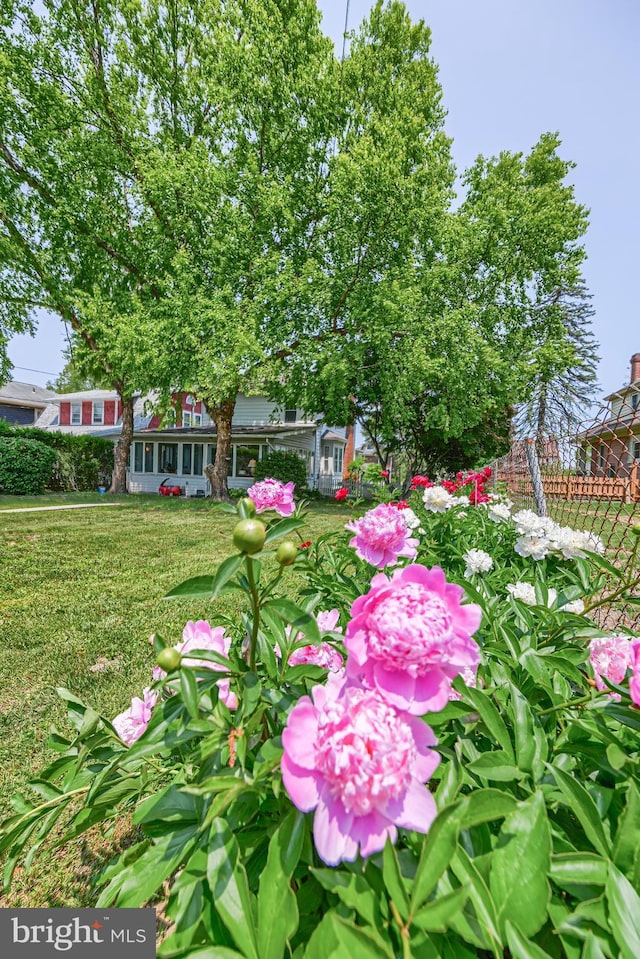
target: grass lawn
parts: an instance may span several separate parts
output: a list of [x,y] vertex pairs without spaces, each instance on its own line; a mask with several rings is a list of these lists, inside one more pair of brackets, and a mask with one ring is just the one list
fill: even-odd
[[[211,573],[232,550],[231,535],[235,517],[215,510],[209,501],[135,496],[120,498],[121,507],[0,514],[0,732],[3,744],[0,771],[0,815],[4,818],[10,813],[9,796],[54,756],[47,748],[48,729],[53,722],[66,730],[65,712],[55,690],[62,685],[109,717],[121,712],[150,680],[154,657],[147,638],[155,631],[171,642],[179,641],[186,620],[201,618],[216,622],[222,614],[235,617],[244,598],[234,593],[213,603],[161,600],[170,587],[191,576]],[[10,895],[0,905],[78,905],[86,895],[87,878],[105,850],[94,835],[92,844],[79,843],[50,855],[17,882]],[[348,509],[330,501],[312,505],[302,539],[313,539],[328,530],[341,528],[350,516]],[[53,505],[57,502],[105,502],[104,495],[59,495],[42,497],[0,498],[0,509],[32,505]]]

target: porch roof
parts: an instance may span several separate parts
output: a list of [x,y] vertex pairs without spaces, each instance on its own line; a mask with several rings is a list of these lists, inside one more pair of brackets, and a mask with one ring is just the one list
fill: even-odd
[[[186,427],[174,427],[162,429],[150,429],[134,425],[134,436],[146,439],[151,438],[171,438],[176,439],[185,438],[194,439],[201,438],[205,440],[216,436],[218,432],[214,423],[206,426]],[[291,427],[287,425],[259,425],[255,426],[244,425],[240,426],[232,426],[231,437],[261,437],[276,436],[282,438],[289,436],[306,435],[313,433],[318,428],[314,425],[308,425]],[[99,435],[106,437],[120,435],[122,427],[115,427],[111,429],[101,431]]]

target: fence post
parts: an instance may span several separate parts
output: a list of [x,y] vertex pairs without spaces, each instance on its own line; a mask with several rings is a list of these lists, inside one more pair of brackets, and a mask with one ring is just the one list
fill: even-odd
[[629,480],[629,502],[633,503],[639,501],[640,501],[640,464],[636,459],[632,465]]
[[528,437],[525,441],[525,448],[528,465],[532,481],[534,496],[538,515],[543,516],[548,516],[542,478],[534,440]]
[[567,475],[566,496],[567,501],[571,501],[573,497],[574,478],[573,478],[572,474]]

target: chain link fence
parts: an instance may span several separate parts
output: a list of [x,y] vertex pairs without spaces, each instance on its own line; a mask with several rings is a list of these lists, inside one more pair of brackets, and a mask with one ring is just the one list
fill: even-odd
[[[606,629],[627,628],[640,631],[640,607],[632,602],[640,598],[640,570],[630,568],[635,537],[632,527],[640,524],[640,392],[626,390],[611,396],[609,406],[602,406],[591,419],[571,428],[559,428],[542,436],[514,441],[509,453],[492,463],[494,491],[506,491],[517,508],[534,510],[540,515],[548,515],[559,524],[595,533],[602,538],[609,562],[635,579],[625,598],[593,611],[593,618]],[[614,576],[604,589],[609,593],[614,587]]]

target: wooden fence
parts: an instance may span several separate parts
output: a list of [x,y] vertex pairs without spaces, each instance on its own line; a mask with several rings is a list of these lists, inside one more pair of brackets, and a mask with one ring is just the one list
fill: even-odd
[[[545,497],[554,499],[562,499],[568,501],[584,499],[618,501],[628,504],[640,502],[640,470],[638,462],[635,462],[628,476],[604,477],[577,475],[573,473],[564,473],[542,474]],[[499,477],[506,482],[509,489],[514,494],[534,495],[531,479],[528,472],[518,471],[504,473]]]

